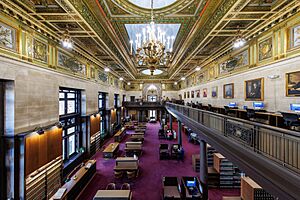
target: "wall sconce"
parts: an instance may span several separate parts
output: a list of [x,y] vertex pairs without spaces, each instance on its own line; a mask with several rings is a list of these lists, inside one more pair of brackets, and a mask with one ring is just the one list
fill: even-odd
[[96,119],[96,115],[98,114],[94,113],[93,115]]
[[57,122],[56,124],[55,122],[55,126],[58,128],[62,128],[63,127],[61,122]]
[[38,134],[40,135],[44,134],[44,131],[42,127],[37,127],[33,130]]

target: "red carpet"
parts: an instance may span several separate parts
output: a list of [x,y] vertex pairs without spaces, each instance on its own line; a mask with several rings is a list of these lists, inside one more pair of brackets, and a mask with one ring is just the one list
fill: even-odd
[[[186,134],[182,134],[183,140],[183,147],[185,151],[185,157],[184,162],[173,160],[159,160],[159,143],[174,143],[178,142],[175,140],[171,142],[166,140],[159,140],[158,135],[159,123],[155,124],[148,124],[145,136],[145,141],[143,145],[143,153],[139,160],[140,171],[139,178],[138,176],[134,182],[130,182],[133,193],[133,199],[138,200],[158,200],[162,199],[162,176],[175,176],[179,177],[184,176],[199,176],[192,168],[192,154],[196,154],[199,153],[199,147],[200,146],[188,143]],[[115,163],[114,159],[107,160],[103,159],[102,152],[95,153],[94,159],[97,159],[97,173],[90,183],[82,193],[79,199],[82,200],[92,200],[98,189],[104,189],[109,182],[115,182],[118,190],[121,186],[123,182],[127,182],[126,178],[123,180],[115,180],[113,170]],[[223,195],[228,196],[239,196],[239,189],[228,189],[224,190],[217,189],[209,190],[209,199],[214,200],[221,200]],[[120,155],[124,155],[123,148],[124,150],[124,144],[127,139],[126,137],[122,142],[120,148]],[[177,129],[177,124],[173,122],[173,128]],[[108,144],[114,140],[112,138],[107,144]]]

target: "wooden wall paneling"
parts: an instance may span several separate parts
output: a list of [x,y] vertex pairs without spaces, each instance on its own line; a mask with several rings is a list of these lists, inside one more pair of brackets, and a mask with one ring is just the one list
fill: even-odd
[[98,132],[100,131],[100,116],[98,113],[95,118],[93,115],[90,117],[90,125],[91,127],[90,132],[90,136],[92,136]]
[[38,168],[39,164],[39,135],[37,134],[35,134],[31,136],[27,138],[26,137],[25,146],[25,166],[26,166],[25,170],[25,174],[26,176]]
[[48,146],[47,151],[47,162],[49,162],[58,157],[62,155],[62,129],[60,128],[56,128],[56,127],[46,132],[48,142],[47,144]]

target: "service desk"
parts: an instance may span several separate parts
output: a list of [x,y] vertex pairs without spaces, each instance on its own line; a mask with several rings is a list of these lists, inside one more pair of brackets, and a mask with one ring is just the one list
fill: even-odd
[[132,192],[129,190],[98,190],[96,194],[93,199],[94,200],[126,200],[131,200],[132,198]]
[[118,153],[119,149],[119,143],[117,142],[113,142],[115,143],[111,143],[104,149],[103,153],[103,157],[106,158],[112,158]]
[[126,129],[124,127],[118,131],[114,136],[114,141],[117,142],[121,142],[126,133]]

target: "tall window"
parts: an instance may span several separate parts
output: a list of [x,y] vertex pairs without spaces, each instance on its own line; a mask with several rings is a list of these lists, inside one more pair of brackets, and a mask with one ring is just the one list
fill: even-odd
[[114,94],[114,107],[117,108],[121,105],[120,104],[119,94]]
[[100,126],[101,136],[104,137],[105,137],[106,133],[107,133],[106,126],[106,109],[108,101],[107,99],[108,97],[107,93],[101,92],[99,92],[98,97],[98,106],[101,118],[100,122]]
[[59,119],[63,126],[63,160],[67,160],[75,155],[79,152],[79,148],[82,147],[81,129],[80,123],[81,111],[81,94],[80,90],[64,88],[60,88],[59,95]]

